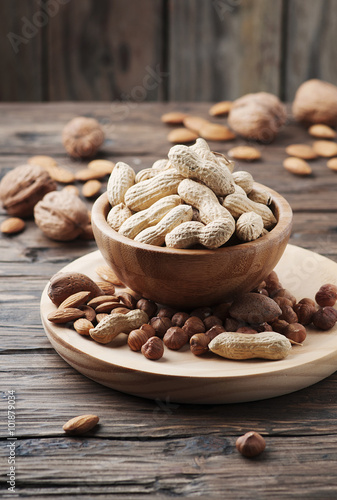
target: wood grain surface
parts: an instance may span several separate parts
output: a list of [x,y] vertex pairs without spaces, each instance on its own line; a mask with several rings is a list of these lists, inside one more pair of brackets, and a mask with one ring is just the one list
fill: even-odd
[[[337,497],[336,474],[337,467],[336,446],[337,425],[336,374],[310,387],[291,394],[257,402],[222,405],[181,404],[166,400],[147,400],[108,389],[86,378],[68,365],[52,348],[43,330],[39,309],[41,294],[50,277],[66,265],[97,248],[94,242],[73,241],[67,244],[50,241],[29,219],[26,231],[16,236],[0,236],[1,366],[0,370],[1,404],[0,434],[1,452],[1,487],[7,488],[8,429],[6,394],[11,389],[16,390],[16,442],[17,490],[20,496],[41,499],[62,498],[148,498],[197,497],[247,499],[291,498],[332,499]],[[166,104],[144,104],[128,109],[125,117],[112,113],[108,103],[5,104],[0,107],[0,159],[1,175],[25,161],[34,154],[51,154],[62,164],[76,171],[83,167],[82,163],[69,160],[63,150],[59,134],[67,120],[78,114],[93,115],[106,125],[107,139],[99,156],[115,161],[124,160],[138,170],[167,154],[169,147],[166,136],[169,129],[160,123],[161,114],[176,107]],[[280,192],[290,203],[294,212],[294,223],[290,243],[328,257],[337,263],[337,223],[336,174],[327,168],[325,158],[312,161],[313,176],[301,179],[285,172],[282,166],[286,145],[299,142],[312,143],[307,132],[289,119],[288,124],[273,144],[260,147],[262,159],[250,164],[240,163],[239,167],[250,171],[258,181]],[[235,438],[250,430],[261,432],[268,443],[265,451],[258,459],[246,460],[235,449]],[[88,435],[81,437],[65,437],[61,426],[70,418],[85,413],[96,413],[100,418],[100,425]],[[207,103],[183,103],[176,108],[206,117],[209,107]],[[230,143],[213,143],[212,148],[224,152],[234,145],[245,143],[239,139]],[[307,262],[301,271],[310,277],[311,267]],[[0,209],[0,222],[6,218],[5,211]],[[116,110],[125,111],[119,103]]]
[[136,102],[164,100],[177,101],[214,101],[234,99],[247,92],[269,91],[290,102],[298,86],[306,79],[316,77],[337,84],[336,55],[337,38],[336,21],[336,2],[332,0],[170,0],[99,0],[2,0],[0,4],[0,26],[4,41],[0,46],[0,59],[4,69],[0,84],[0,101],[98,100],[102,101],[116,99],[126,102]]

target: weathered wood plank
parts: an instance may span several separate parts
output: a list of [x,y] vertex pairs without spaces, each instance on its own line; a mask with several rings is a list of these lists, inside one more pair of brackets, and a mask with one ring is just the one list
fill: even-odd
[[292,0],[287,3],[288,7],[286,31],[285,76],[285,99],[291,101],[294,97],[296,91],[300,84],[311,78],[319,78],[337,84],[337,72],[336,65],[332,63],[336,58],[337,34],[337,19],[335,13],[335,4],[333,0],[308,0],[304,2],[300,0]]
[[48,16],[42,12],[40,3],[36,0],[27,2],[26,0],[2,0],[1,4],[0,27],[0,31],[2,35],[2,41],[0,47],[0,56],[2,64],[2,77],[0,81],[0,101],[40,101],[44,99],[44,95],[42,77],[42,65],[41,61],[42,53],[42,31]]
[[98,3],[92,0],[84,0],[80,2],[69,2],[51,21],[48,26],[48,74],[49,78],[48,93],[49,100],[106,100],[119,99],[141,102],[145,100],[158,100],[162,93],[163,80],[161,64],[162,5],[160,1],[148,0],[140,2],[136,0],[128,0],[127,5],[123,2],[111,2],[104,0]]
[[169,91],[169,99],[175,101],[191,101],[234,99],[248,92],[254,92],[263,90],[278,94],[280,69],[282,1],[252,0],[231,1],[217,0],[210,2],[187,0],[170,0],[170,47],[169,68],[170,72]]
[[235,449],[235,438],[229,438],[225,432],[212,436],[201,432],[197,436],[189,438],[174,438],[163,442],[156,440],[108,440],[84,438],[60,438],[23,440],[17,443],[18,492],[36,491],[36,498],[54,491],[88,495],[98,492],[119,495],[143,494],[165,497],[177,496],[222,498],[225,490],[227,498],[251,499],[254,491],[254,498],[268,499],[272,496],[279,498],[289,498],[289,491],[292,498],[335,498],[337,487],[334,483],[337,461],[336,450],[337,436],[308,437],[304,440],[296,437],[267,438],[267,448],[263,455],[254,460],[245,460]]

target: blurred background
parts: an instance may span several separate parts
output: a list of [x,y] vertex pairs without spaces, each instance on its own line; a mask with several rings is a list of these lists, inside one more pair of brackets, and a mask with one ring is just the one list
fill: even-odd
[[0,101],[53,101],[68,100],[109,101],[113,100],[146,101],[207,101],[232,100],[248,92],[267,91],[278,95],[282,100],[291,101],[299,85],[307,79],[315,77],[337,84],[337,0],[0,0],[1,48]]

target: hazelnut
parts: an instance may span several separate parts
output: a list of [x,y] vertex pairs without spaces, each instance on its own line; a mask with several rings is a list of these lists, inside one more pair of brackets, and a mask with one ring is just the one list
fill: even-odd
[[309,298],[304,298],[299,301],[300,304],[308,304],[314,306],[312,307],[316,307],[315,301]]
[[230,317],[226,319],[224,325],[226,331],[231,332],[236,332],[239,327],[240,327],[240,323],[236,320]]
[[293,307],[292,301],[285,297],[277,296],[275,297],[273,297],[273,299],[280,307],[282,310],[282,307],[287,305],[291,307]]
[[181,328],[185,323],[190,316],[188,313],[184,312],[178,312],[173,315],[171,320],[173,326],[177,326]]
[[155,332],[158,337],[163,338],[164,334],[166,333],[167,329],[171,327],[172,325],[170,318],[163,316],[165,317],[159,317],[157,316],[150,319],[150,325],[154,328]]
[[277,291],[277,290],[282,289],[282,285],[280,284],[279,279],[275,271],[272,271],[265,279],[265,284],[266,282],[265,288],[268,292],[270,294]]
[[197,308],[192,311],[191,311],[190,315],[191,317],[194,316],[199,318],[202,320],[211,315],[212,315],[213,312],[211,308],[209,307],[199,307],[201,308]]
[[281,288],[276,293],[272,294],[271,295],[274,300],[276,300],[276,298],[281,298],[288,299],[289,302],[290,300],[291,306],[293,306],[295,305],[297,301],[296,299],[287,289]]
[[209,350],[208,345],[210,341],[208,336],[204,333],[197,333],[199,334],[194,334],[190,339],[190,349],[193,354],[197,356],[201,355],[205,353]]
[[328,330],[332,328],[335,324],[337,320],[337,311],[332,307],[327,306],[323,308],[319,309],[314,313],[312,317],[312,321],[315,327],[320,329],[323,330]]
[[160,359],[163,355],[164,351],[164,345],[162,340],[158,337],[155,336],[148,339],[145,344],[142,345],[141,350],[142,354],[148,359],[152,360],[156,360]]
[[289,323],[287,321],[280,319],[276,319],[276,320],[271,323],[271,324],[273,331],[277,332],[278,333],[283,334],[285,329],[289,326]]
[[140,327],[140,331],[141,330],[145,331],[149,338],[156,335],[156,333],[154,329],[150,324],[146,323]]
[[228,311],[230,307],[231,303],[225,302],[223,303],[216,305],[218,306],[213,307],[213,315],[217,316],[219,318],[224,322],[228,316]]
[[205,326],[203,322],[200,318],[195,316],[192,316],[188,318],[183,327],[183,329],[188,335],[190,339],[194,334],[199,333],[204,333],[205,331]]
[[121,292],[117,297],[125,306],[131,309],[134,309],[136,306],[137,302],[135,298],[130,294],[126,292]]
[[239,327],[237,330],[238,333],[254,334],[258,333],[257,330],[254,329],[248,326],[241,326],[243,327]]
[[221,325],[215,325],[205,332],[205,335],[209,338],[209,342],[214,339],[217,335],[226,331],[224,327]]
[[297,314],[298,320],[299,323],[305,326],[310,324],[312,321],[313,314],[314,314],[316,310],[315,305],[311,304],[307,302],[301,302],[300,300],[300,302],[296,304],[293,308],[295,313]]
[[150,300],[143,298],[142,298],[137,301],[136,306],[138,309],[143,310],[147,314],[149,318],[151,318],[156,314],[157,308],[157,304],[154,302]]
[[289,305],[285,305],[281,307],[282,313],[278,318],[286,321],[289,323],[296,323],[298,322],[298,318],[292,307]]
[[258,332],[258,333],[260,332],[273,331],[273,329],[271,325],[269,323],[265,322],[257,325],[252,325],[250,326]]
[[89,223],[88,211],[86,206],[80,198],[74,194],[63,191],[53,191],[46,194],[34,207],[34,216],[36,224],[47,237],[57,241],[68,241],[73,240],[80,235]]
[[148,334],[143,330],[139,329],[135,329],[130,332],[128,336],[128,342],[127,340],[128,345],[132,351],[140,351],[142,346],[146,343],[149,338]]
[[169,307],[161,307],[157,313],[157,317],[166,317],[170,319],[171,319],[176,312],[178,312],[174,309]]
[[305,328],[302,324],[296,323],[292,323],[287,326],[282,333],[290,340],[291,340],[297,343],[301,343],[305,340],[307,333]]
[[324,284],[326,285],[322,285],[318,291],[315,296],[315,299],[318,305],[322,307],[331,306],[332,306],[336,303],[337,297],[337,286],[336,286],[332,284]]
[[244,456],[248,458],[254,457],[260,454],[264,451],[266,444],[264,439],[258,432],[251,431],[239,437],[236,442],[236,447],[239,452]]
[[30,217],[34,211],[34,206],[48,193],[56,190],[57,186],[55,182],[44,168],[38,165],[22,165],[11,170],[5,174],[0,183],[0,199],[4,208],[9,215],[25,218]]
[[214,315],[210,315],[203,320],[206,330],[208,330],[214,326],[217,325],[221,325],[223,324],[222,320],[218,317]]
[[96,119],[84,117],[74,117],[64,128],[62,134],[63,145],[70,156],[76,158],[86,158],[95,156],[99,148],[104,141],[104,133],[102,128]]
[[174,350],[178,350],[182,347],[188,342],[189,338],[186,332],[181,328],[177,326],[173,326],[168,329],[165,334],[163,338],[164,343],[169,349]]
[[263,288],[265,289],[260,290],[260,292],[262,295],[269,296],[269,294],[266,288]]

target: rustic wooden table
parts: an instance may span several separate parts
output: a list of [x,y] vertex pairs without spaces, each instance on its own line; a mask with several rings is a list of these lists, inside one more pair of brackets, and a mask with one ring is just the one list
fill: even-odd
[[[7,416],[8,395],[13,391],[16,399],[15,419],[15,471],[16,493],[33,498],[101,498],[192,497],[253,499],[286,498],[337,498],[337,433],[336,374],[313,386],[292,394],[272,399],[244,404],[216,405],[184,405],[165,400],[149,401],[110,390],[86,378],[67,365],[51,347],[40,321],[39,303],[42,291],[49,278],[66,264],[96,249],[95,242],[58,243],[47,239],[30,219],[25,232],[15,236],[1,236],[1,345],[1,368],[0,373],[2,397],[1,440],[2,449],[1,485],[7,491],[11,451],[9,430],[14,428]],[[63,150],[60,135],[63,125],[76,114],[95,115],[104,125],[108,136],[100,157],[125,161],[137,170],[151,165],[153,161],[167,155],[169,145],[166,139],[167,129],[160,122],[160,115],[167,110],[180,109],[207,117],[207,103],[171,105],[165,104],[54,103],[50,104],[1,104],[0,120],[1,175],[36,154],[49,154],[75,171],[82,165],[69,160]],[[272,145],[260,146],[263,160],[250,164],[240,164],[254,175],[255,179],[279,191],[290,203],[295,214],[291,243],[312,250],[337,261],[336,196],[337,178],[323,159],[312,161],[313,175],[306,178],[294,177],[282,168],[286,144],[311,141],[307,132],[290,121]],[[236,438],[248,430],[255,430],[266,436],[267,448],[261,456],[253,460],[244,459],[235,449]],[[62,430],[63,423],[72,417],[83,413],[97,413],[100,417],[100,424],[95,431],[82,437],[67,437]],[[215,143],[213,148],[224,153],[233,144]],[[0,222],[6,218],[5,211],[0,211]]]

